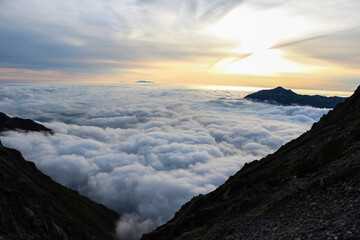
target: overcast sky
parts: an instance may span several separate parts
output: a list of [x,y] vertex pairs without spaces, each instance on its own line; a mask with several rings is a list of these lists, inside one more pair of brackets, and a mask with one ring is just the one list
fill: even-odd
[[301,88],[352,90],[359,84],[360,68],[360,2],[356,0],[317,0],[289,1],[275,0],[271,1],[259,0],[176,0],[172,1],[158,0],[68,0],[56,1],[34,0],[0,0],[0,81],[52,81],[114,83],[121,81],[135,82],[140,80],[167,83],[249,86],[270,87],[280,85]]

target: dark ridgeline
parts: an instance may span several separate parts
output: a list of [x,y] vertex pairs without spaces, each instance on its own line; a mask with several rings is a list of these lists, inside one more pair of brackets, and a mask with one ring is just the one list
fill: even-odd
[[344,102],[340,103],[308,131],[296,139],[284,145],[277,151],[260,160],[247,164],[238,172],[213,192],[195,197],[180,209],[171,220],[151,233],[144,235],[142,240],[193,239],[277,239],[360,239],[360,86],[354,94]]
[[47,132],[51,132],[51,130],[42,125],[37,123],[32,120],[28,119],[22,119],[17,117],[11,118],[5,114],[1,112],[0,113],[0,131],[13,130],[33,131]]
[[319,108],[334,108],[338,103],[342,102],[347,98],[337,97],[328,97],[317,95],[303,95],[297,94],[291,90],[288,90],[281,87],[279,87],[269,90],[263,90],[250,94],[245,97],[247,99],[259,101],[266,101],[270,103],[275,103],[283,105],[306,105]]
[[[76,192],[57,183],[37,169],[34,163],[26,161],[18,151],[4,147],[0,141],[0,240],[59,240],[84,239],[95,240],[114,239],[115,223],[119,216],[117,213],[80,195]],[[4,114],[0,114],[0,131],[14,129],[40,131],[48,132],[51,130],[30,120],[25,120],[17,118],[9,118]]]

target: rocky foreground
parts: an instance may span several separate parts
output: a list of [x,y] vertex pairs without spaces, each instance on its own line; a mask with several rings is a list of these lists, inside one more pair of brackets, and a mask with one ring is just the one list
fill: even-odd
[[304,95],[298,94],[289,89],[285,89],[281,87],[278,87],[273,89],[267,90],[262,90],[248,95],[244,98],[247,99],[271,103],[275,104],[286,105],[293,105],[310,106],[320,108],[333,108],[339,103],[345,101],[345,98],[341,97],[328,97],[317,95]]
[[[57,183],[37,169],[34,163],[26,161],[18,151],[4,147],[0,141],[0,240],[65,240],[76,239],[97,240],[114,239],[115,222],[119,217],[117,213],[80,195],[76,192]],[[5,130],[39,131],[48,132],[51,130],[30,120],[15,118],[9,118],[4,114],[0,114],[0,131]]]
[[277,239],[360,239],[360,86],[354,94],[344,102],[339,104],[308,131],[298,138],[281,147],[278,151],[260,160],[249,163],[217,189],[209,194],[197,196],[183,206],[169,222],[150,233],[143,236],[142,240],[181,239]]

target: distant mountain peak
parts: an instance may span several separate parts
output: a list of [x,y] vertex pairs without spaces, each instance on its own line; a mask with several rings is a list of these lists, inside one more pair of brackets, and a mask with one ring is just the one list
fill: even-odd
[[279,86],[275,88],[272,90],[280,91],[293,92],[291,89],[287,89],[283,87]]
[[274,88],[274,90],[287,90],[281,86],[277,86],[279,87]]
[[321,108],[331,108],[335,107],[337,103],[343,102],[346,98],[338,97],[328,97],[317,95],[313,96],[307,95],[301,95],[294,92],[290,89],[286,89],[280,86],[273,89],[263,90],[250,94],[244,98],[257,101],[265,101],[269,103],[273,103],[283,105],[304,105],[316,107]]

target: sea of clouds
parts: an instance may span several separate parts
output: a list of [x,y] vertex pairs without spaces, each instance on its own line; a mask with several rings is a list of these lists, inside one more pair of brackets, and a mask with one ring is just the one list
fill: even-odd
[[0,84],[0,111],[12,116],[34,119],[53,130],[54,134],[6,132],[0,138],[5,146],[20,150],[26,159],[34,162],[39,169],[60,183],[78,191],[82,194],[115,210],[123,215],[116,228],[118,235],[124,239],[136,239],[146,232],[170,219],[179,208],[193,197],[213,190],[241,168],[244,163],[261,158],[277,150],[280,146],[303,133],[328,110],[299,106],[279,106],[252,102],[242,98],[249,92],[240,91],[210,90],[150,84],[86,85]]

